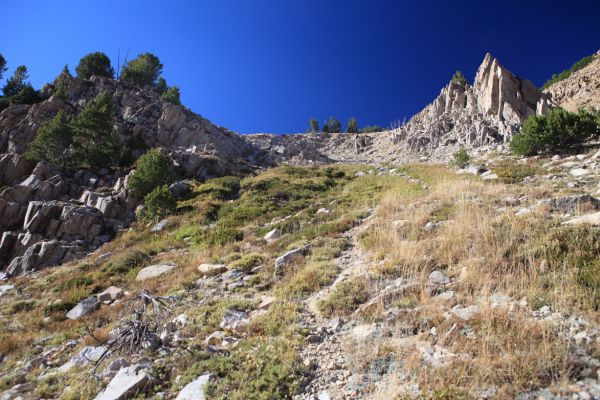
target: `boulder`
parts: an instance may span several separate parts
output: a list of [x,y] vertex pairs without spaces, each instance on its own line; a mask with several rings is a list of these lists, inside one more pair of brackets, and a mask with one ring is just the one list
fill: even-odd
[[441,271],[437,270],[431,273],[428,278],[428,283],[431,285],[442,285],[450,283],[450,278],[445,274]]
[[230,309],[226,311],[224,316],[220,324],[220,328],[227,331],[238,334],[243,334],[246,326],[249,322],[249,320],[246,312],[244,311],[234,309]]
[[174,197],[178,199],[181,199],[188,195],[191,189],[191,184],[187,181],[177,181],[175,182],[169,186],[169,190]]
[[168,219],[164,219],[162,220],[156,224],[151,228],[151,232],[155,233],[160,232],[162,232],[164,228],[168,225]]
[[96,396],[94,400],[123,400],[131,398],[144,392],[151,387],[155,380],[147,371],[146,367],[140,364],[136,364],[131,366],[120,369],[105,389]]
[[211,375],[210,373],[206,373],[197,378],[193,381],[187,384],[179,393],[175,400],[205,400],[205,387],[209,380]]
[[14,285],[12,284],[6,284],[4,285],[0,285],[0,298],[6,294],[14,290]]
[[570,219],[564,222],[564,224],[569,225],[579,225],[586,224],[596,226],[600,226],[600,212],[595,212],[597,213],[588,214],[578,217]]
[[277,258],[275,262],[276,272],[280,272],[283,268],[290,264],[296,259],[306,256],[310,251],[310,245],[309,245],[289,251]]
[[109,288],[98,294],[96,296],[99,302],[114,301],[119,299],[123,296],[124,292],[123,290],[119,288],[114,286],[110,286]]
[[163,264],[159,264],[157,265],[153,265],[146,267],[139,271],[136,277],[136,281],[141,281],[158,277],[169,272],[175,268],[175,265]]
[[105,346],[100,346],[96,347],[92,346],[85,346],[79,353],[74,356],[65,364],[58,368],[58,371],[65,372],[75,367],[80,367],[88,364],[97,362],[105,353],[107,349]]
[[452,314],[465,321],[468,321],[479,312],[479,306],[474,305],[465,307],[459,306],[461,305],[457,305],[451,309]]
[[204,263],[206,264],[202,264],[197,267],[198,271],[204,276],[215,276],[227,271],[227,266],[223,264],[216,264]]
[[281,230],[277,228],[276,228],[266,233],[263,239],[269,243],[270,243],[275,241],[281,237]]
[[580,194],[578,195],[565,196],[556,198],[540,200],[538,203],[541,205],[548,206],[550,209],[572,214],[581,210],[600,210],[600,200],[588,194]]
[[[28,272],[35,271],[44,267],[58,265],[64,261],[79,258],[85,255],[85,248],[75,244],[70,244],[56,240],[41,240],[27,247],[23,255],[13,258],[6,270],[7,276],[16,276]],[[25,236],[31,237],[30,234]]]
[[84,316],[89,314],[97,308],[99,304],[98,299],[94,295],[83,300],[79,303],[66,314],[66,317],[70,319],[75,320],[79,319]]

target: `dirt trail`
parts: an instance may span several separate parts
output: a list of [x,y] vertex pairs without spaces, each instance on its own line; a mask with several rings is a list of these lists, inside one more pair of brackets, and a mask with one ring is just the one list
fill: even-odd
[[316,399],[320,400],[335,399],[355,399],[358,393],[348,384],[352,373],[344,350],[342,328],[343,322],[339,318],[327,319],[320,316],[317,305],[320,300],[327,297],[336,285],[349,278],[368,275],[368,266],[365,255],[358,243],[358,237],[369,227],[372,215],[365,219],[357,226],[344,233],[344,237],[348,238],[348,245],[335,260],[339,274],[332,284],[315,293],[304,301],[304,307],[301,317],[301,324],[312,331],[301,353],[301,357],[305,365],[312,369],[313,376],[311,381],[300,395],[295,396],[295,400]]

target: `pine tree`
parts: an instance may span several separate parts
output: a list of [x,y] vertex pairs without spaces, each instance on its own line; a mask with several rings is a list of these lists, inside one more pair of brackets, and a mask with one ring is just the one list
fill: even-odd
[[165,93],[167,91],[168,87],[166,80],[162,77],[159,77],[157,81],[156,86],[155,88],[157,93],[161,95]]
[[322,132],[325,133],[330,133],[330,129],[328,124],[326,120],[323,125]]
[[72,119],[62,111],[59,111],[55,117],[40,127],[37,132],[26,153],[26,157],[36,161],[45,160],[60,166],[67,166],[71,164],[70,152],[70,148],[73,141],[74,133],[72,125]]
[[356,118],[353,117],[349,120],[346,131],[348,133],[358,133],[359,131],[359,130]]
[[23,65],[17,67],[12,77],[8,79],[3,89],[4,95],[8,97],[16,95],[28,85],[27,79],[29,78],[28,74],[27,67]]
[[161,73],[163,68],[163,64],[161,64],[159,58],[150,53],[145,53],[140,55],[136,58],[128,62],[123,68],[121,76],[122,80],[134,83],[140,85],[156,85],[157,80]]
[[335,118],[332,115],[329,120],[329,131],[332,133],[341,133],[342,131],[342,129],[340,121]]
[[309,121],[310,127],[312,133],[318,133],[319,131],[319,125],[317,120],[313,118],[312,117]]
[[110,60],[107,55],[101,52],[96,52],[85,55],[80,61],[75,70],[78,77],[84,79],[88,79],[95,75],[113,78],[114,76],[114,69],[112,68]]
[[3,78],[3,73],[8,69],[6,68],[7,62],[4,57],[0,53],[0,80],[4,79]]
[[74,121],[75,138],[74,143],[73,157],[75,161],[79,166],[101,167],[110,167],[114,165],[119,157],[119,150],[117,137],[113,127],[115,113],[111,96],[106,93],[102,93],[84,107]]

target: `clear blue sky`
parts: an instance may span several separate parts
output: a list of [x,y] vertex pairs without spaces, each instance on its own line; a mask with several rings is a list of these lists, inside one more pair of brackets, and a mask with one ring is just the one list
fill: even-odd
[[215,123],[241,133],[264,132],[286,133],[304,131],[311,116],[321,121],[333,114],[345,124],[349,117],[356,116],[360,125],[373,124],[388,125],[418,111],[435,97],[458,68],[471,81],[487,50],[513,72],[540,85],[550,76],[600,48],[600,0],[506,0],[436,1],[270,0],[157,1],[147,0],[13,0],[1,2],[3,33],[0,51],[9,62],[9,75],[18,64],[28,65],[33,85],[38,87],[54,78],[67,63],[73,71],[80,57],[91,51],[104,51],[116,63],[118,49],[122,56],[129,49],[130,58],[147,50],[159,56],[165,66],[163,74],[169,83],[181,86],[183,104]]

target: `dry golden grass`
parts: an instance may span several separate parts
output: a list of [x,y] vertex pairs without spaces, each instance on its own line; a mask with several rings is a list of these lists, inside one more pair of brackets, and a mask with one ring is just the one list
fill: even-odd
[[[544,255],[544,236],[560,225],[551,221],[546,210],[540,208],[525,217],[515,217],[515,209],[503,210],[505,198],[526,195],[532,200],[549,195],[549,189],[489,183],[453,174],[438,167],[410,167],[406,169],[410,175],[418,177],[430,187],[426,192],[409,195],[401,191],[390,190],[383,196],[371,228],[361,240],[381,276],[401,276],[425,283],[432,270],[443,270],[456,281],[452,288],[457,294],[449,304],[437,304],[439,311],[435,313],[436,301],[427,295],[416,296],[421,316],[437,323],[431,323],[437,328],[438,343],[452,353],[462,355],[443,368],[428,367],[414,350],[397,349],[396,358],[406,361],[405,369],[415,375],[423,393],[433,393],[441,389],[455,388],[467,398],[483,388],[494,385],[498,390],[499,398],[510,398],[520,391],[556,383],[569,376],[572,361],[568,356],[566,340],[558,336],[555,328],[531,319],[530,310],[490,309],[485,300],[493,293],[503,293],[517,300],[526,299],[531,307],[537,307],[536,300],[542,298],[555,310],[585,316],[594,321],[599,320],[588,291],[578,283],[578,266],[568,262],[548,268]],[[468,322],[442,316],[454,304],[481,304],[481,313]],[[428,232],[422,228],[430,221],[442,222],[435,231]],[[468,325],[474,331],[473,338],[459,334],[460,329]],[[455,322],[459,326],[448,335]],[[403,219],[400,226],[391,223]],[[380,306],[379,313],[388,308]]]

